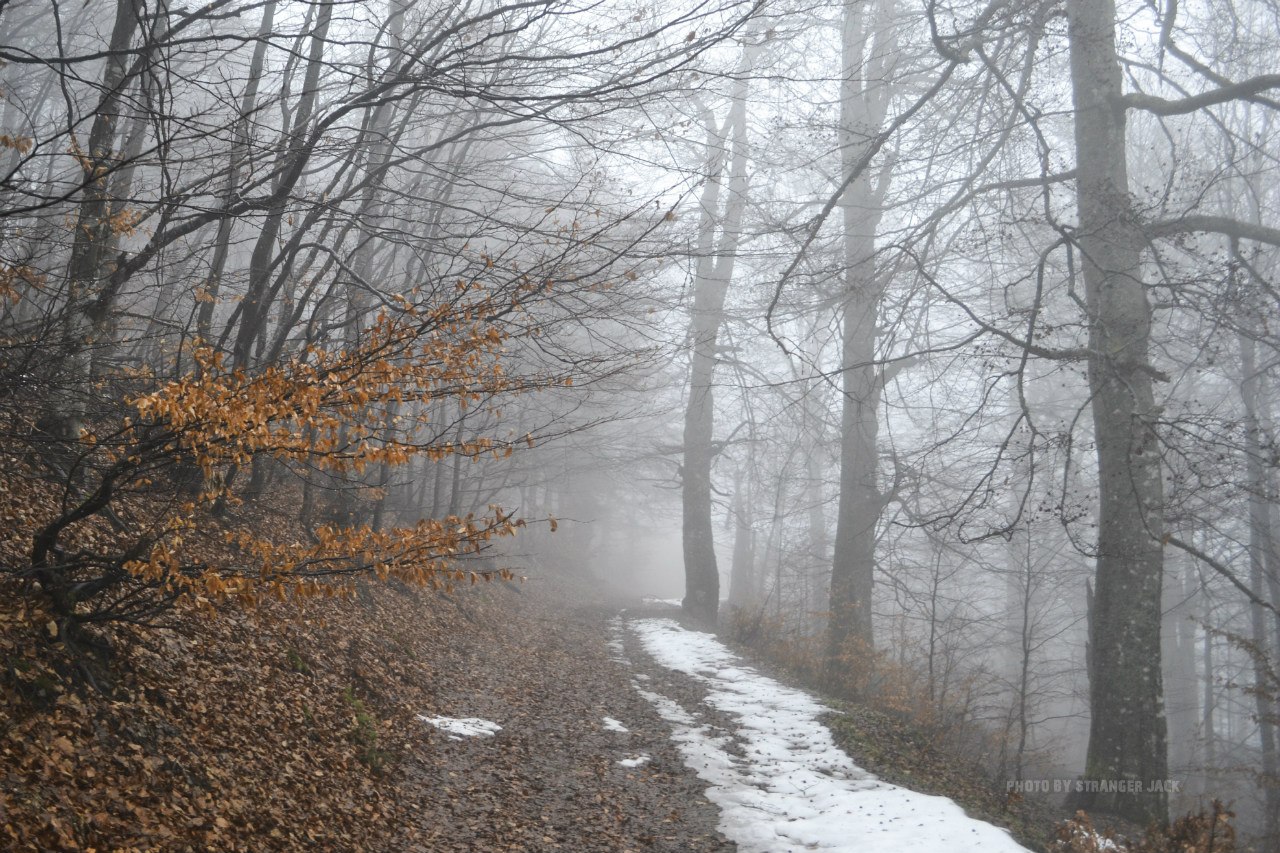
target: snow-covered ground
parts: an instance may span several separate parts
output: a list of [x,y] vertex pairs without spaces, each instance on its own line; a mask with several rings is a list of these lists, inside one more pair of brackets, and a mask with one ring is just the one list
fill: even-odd
[[[953,801],[884,783],[856,765],[835,744],[829,730],[817,720],[826,709],[807,694],[757,673],[709,634],[687,631],[670,619],[642,619],[628,623],[648,653],[662,666],[691,676],[708,687],[707,703],[732,717],[737,730],[720,735],[679,704],[634,682],[636,687],[674,727],[673,737],[689,766],[711,785],[706,795],[721,808],[720,830],[745,853],[822,850],[868,853],[1027,853],[1004,829],[969,817]],[[742,757],[725,748],[733,740]]]
[[646,605],[661,605],[672,606],[677,608],[682,607],[683,603],[682,599],[678,598],[658,598],[649,596],[642,598],[642,603]]
[[634,754],[624,759],[618,760],[617,763],[622,766],[628,768],[635,768],[643,765],[649,762],[650,758],[647,754],[639,753],[641,754]]
[[443,731],[448,732],[451,740],[459,740],[463,737],[490,737],[503,728],[497,723],[480,718],[454,718],[443,716],[437,716],[417,715],[419,719]]

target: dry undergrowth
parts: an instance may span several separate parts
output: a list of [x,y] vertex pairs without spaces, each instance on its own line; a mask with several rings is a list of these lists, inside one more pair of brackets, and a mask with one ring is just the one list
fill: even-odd
[[[0,586],[0,848],[18,850],[199,850],[378,849],[393,834],[411,841],[421,805],[399,782],[398,756],[426,749],[433,735],[414,715],[430,708],[436,653],[458,633],[496,622],[505,593],[495,588],[460,591],[455,599],[398,585],[365,588],[355,601],[310,601],[305,608],[273,601],[248,612],[225,608],[216,618],[190,608],[174,611],[161,629],[123,624],[96,626],[71,649],[60,638],[37,588],[8,576]],[[11,457],[0,490],[0,558],[8,571],[23,566],[31,520],[51,511],[56,494]],[[289,526],[287,513],[255,504],[225,524]],[[84,525],[81,536],[109,537],[108,524]],[[225,540],[220,531],[204,530],[211,550]]]

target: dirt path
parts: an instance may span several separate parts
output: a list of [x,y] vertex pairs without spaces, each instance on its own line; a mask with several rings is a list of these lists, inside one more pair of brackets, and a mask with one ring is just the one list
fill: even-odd
[[[318,602],[303,612],[282,604],[210,618],[183,613],[171,630],[111,628],[113,692],[109,695],[78,684],[63,648],[41,640],[48,616],[31,609],[14,589],[0,599],[0,646],[10,665],[0,676],[0,848],[21,851],[129,849],[173,853],[333,850],[337,853],[532,851],[728,853],[736,848],[717,833],[720,815],[670,739],[671,729],[633,685],[633,677],[647,675],[642,652],[624,663],[611,622],[625,602],[606,601],[589,580],[480,585],[448,596],[396,588],[372,588],[355,602]],[[495,736],[453,739],[418,716],[481,717],[503,727]],[[702,697],[695,692],[677,698],[688,708],[696,708]]]
[[503,727],[495,736],[451,739],[446,731],[431,730],[430,749],[405,761],[406,783],[421,787],[421,820],[416,833],[406,833],[398,849],[414,851],[703,851],[720,853],[736,849],[715,831],[720,813],[702,794],[705,785],[685,765],[670,739],[670,729],[632,685],[639,668],[622,661],[611,624],[618,611],[613,604],[555,605],[544,596],[513,593],[508,618],[498,632],[474,631],[440,652],[431,714],[490,719]]

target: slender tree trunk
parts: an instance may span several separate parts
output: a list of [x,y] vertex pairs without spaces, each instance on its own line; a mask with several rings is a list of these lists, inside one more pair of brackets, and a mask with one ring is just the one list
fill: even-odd
[[[366,171],[369,177],[354,218],[357,241],[349,265],[355,276],[347,282],[346,305],[346,334],[348,347],[358,346],[361,328],[370,305],[370,295],[364,291],[372,280],[377,243],[376,236],[384,227],[386,218],[381,202],[383,183],[390,165],[395,142],[391,130],[396,111],[395,105],[388,102],[369,108],[359,148],[367,150]],[[402,0],[390,0],[386,27],[388,43],[391,53],[388,61],[394,64],[403,45],[405,6]],[[371,77],[377,74],[377,53],[371,50],[366,74]]]
[[[390,130],[396,110],[392,103],[382,103],[368,110],[365,129],[362,133],[360,148],[368,150],[366,162],[367,182],[354,218],[357,241],[349,265],[352,274],[346,280],[344,333],[347,348],[352,351],[359,347],[366,317],[369,313],[372,296],[367,292],[374,280],[375,257],[378,244],[376,237],[385,225],[386,219],[381,200],[384,179],[390,166],[394,141]],[[404,4],[398,0],[391,0],[388,11],[387,36],[391,52],[390,62],[395,63],[402,46],[405,12]],[[380,528],[386,499],[385,488],[390,479],[389,464],[379,465],[376,481],[383,493],[374,504],[372,523],[375,528]],[[377,52],[371,50],[366,72],[370,78],[377,74]],[[384,435],[384,441],[389,441],[393,434],[390,420],[394,420],[395,406]],[[350,502],[355,499],[355,491],[345,488],[342,493]],[[362,486],[369,482],[366,476],[357,478]]]
[[[1243,333],[1238,336],[1241,358],[1242,378],[1240,392],[1244,408],[1245,458],[1248,485],[1250,586],[1253,595],[1264,602],[1267,598],[1266,577],[1268,545],[1272,537],[1267,473],[1264,466],[1259,394],[1260,377],[1257,365],[1256,346],[1252,337]],[[1280,769],[1277,758],[1275,686],[1267,670],[1266,661],[1270,646],[1269,640],[1270,628],[1267,612],[1261,604],[1255,602],[1250,605],[1252,642],[1254,646],[1255,706],[1260,739],[1262,784],[1265,798],[1264,837],[1273,842],[1280,836]]]
[[[865,169],[850,183],[841,201],[844,236],[841,362],[842,390],[839,493],[831,580],[827,654],[828,675],[838,681],[840,669],[861,658],[868,665],[874,645],[872,605],[877,527],[885,502],[878,485],[879,462],[877,445],[882,378],[876,364],[877,319],[885,284],[876,273],[875,236],[889,179],[887,168],[875,187]],[[842,75],[840,137],[843,181],[849,181],[866,148],[883,123],[889,94],[883,79],[887,52],[885,29],[875,26],[886,20],[891,3],[881,4],[869,19],[862,3],[847,5],[842,32]]]
[[754,604],[751,597],[754,584],[755,558],[754,530],[751,523],[751,490],[749,485],[751,474],[738,471],[735,476],[734,495],[731,511],[734,529],[734,541],[730,577],[729,604],[731,608],[742,611]]
[[[683,429],[682,504],[683,514],[682,539],[686,586],[683,609],[693,624],[710,630],[716,626],[720,585],[714,545],[711,494],[711,470],[715,455],[713,386],[719,331],[724,319],[724,305],[736,258],[746,198],[748,72],[752,66],[758,46],[748,45],[743,48],[743,57],[734,87],[725,130],[717,131],[709,114],[703,119],[707,125],[710,178],[702,196],[691,324],[691,359],[688,400]],[[721,182],[727,170],[729,185],[725,212],[720,214]]]
[[[1196,732],[1198,721],[1198,702],[1195,659],[1195,624],[1190,618],[1188,576],[1176,564],[1169,566],[1164,593],[1164,625],[1162,631],[1162,658],[1165,669],[1166,715],[1168,720],[1170,772],[1178,776],[1188,773],[1195,763]],[[1180,562],[1188,573],[1193,571],[1194,565],[1188,559]]]
[[1202,642],[1201,655],[1203,680],[1201,685],[1203,690],[1201,723],[1204,748],[1204,788],[1210,791],[1210,779],[1216,774],[1217,756],[1215,674],[1213,648],[1213,636],[1208,627],[1209,615],[1207,597],[1201,589],[1200,598],[1207,605],[1203,617],[1206,626],[1202,631]]
[[311,36],[307,67],[304,76],[303,88],[291,124],[285,131],[287,139],[277,164],[279,184],[274,188],[278,199],[268,210],[250,258],[248,288],[241,306],[240,323],[233,349],[234,364],[245,367],[252,363],[255,345],[265,329],[269,306],[267,299],[270,275],[289,197],[289,191],[303,175],[304,165],[312,153],[306,143],[311,120],[317,102],[319,81],[333,8],[331,2],[321,2],[319,6]]
[[[264,6],[258,32],[258,40],[251,59],[232,142],[229,167],[222,198],[224,206],[231,206],[240,190],[241,173],[247,157],[250,142],[249,123],[256,108],[259,83],[262,76],[270,33],[273,27],[277,0],[268,0]],[[198,336],[205,341],[209,340],[214,309],[230,252],[233,218],[226,215],[218,221],[211,265],[200,294],[196,327]]]
[[[376,531],[383,528],[385,515],[390,497],[392,473],[392,462],[384,461],[379,463],[376,484],[378,492],[374,507],[371,524]],[[384,445],[388,445],[395,440],[397,431],[396,423],[399,417],[400,401],[394,400],[389,406],[385,416],[385,426],[383,430],[382,441]]]
[[[432,497],[430,517],[439,518],[446,513],[447,508],[445,500],[445,479],[447,472],[451,469],[450,460],[446,456],[434,462],[432,466],[433,479],[432,488]],[[430,403],[437,414],[441,425],[447,416],[447,402],[443,400],[438,400]],[[437,443],[443,442],[444,436],[442,431],[436,440]]]
[[1038,586],[1030,531],[1025,524],[1014,531],[1007,548],[1008,561],[1005,585],[1004,622],[1006,654],[1004,672],[1011,690],[1008,735],[1013,738],[1012,777],[1021,781],[1025,768],[1025,757],[1031,726],[1033,668],[1036,639],[1036,624],[1035,617]]
[[[1270,502],[1267,508],[1267,525],[1268,537],[1264,543],[1265,555],[1265,570],[1271,602],[1280,610],[1280,549],[1277,542],[1276,534],[1278,523],[1275,502]],[[1271,618],[1272,630],[1270,635],[1271,643],[1269,652],[1273,660],[1280,662],[1280,612],[1273,612]],[[1280,494],[1274,477],[1269,471],[1266,475],[1267,493],[1273,496]],[[1280,715],[1280,697],[1277,697],[1277,714]]]
[[101,289],[109,272],[106,257],[113,231],[110,185],[113,172],[120,164],[115,148],[123,92],[131,59],[129,50],[139,29],[143,5],[141,0],[118,0],[101,82],[102,97],[97,105],[86,148],[80,152],[83,171],[83,189],[76,216],[73,241],[67,269],[67,298],[61,331],[65,376],[60,383],[61,392],[55,396],[52,409],[41,418],[40,429],[59,442],[68,443],[78,439],[91,382],[95,331],[114,307]]
[[454,451],[451,461],[451,475],[448,508],[448,516],[458,516],[462,513],[461,502],[462,493],[461,474],[464,457],[461,451],[464,433],[465,415],[460,411],[454,438]]
[[804,567],[806,580],[805,601],[806,620],[810,622],[807,633],[820,632],[825,629],[825,621],[813,615],[825,611],[827,606],[826,597],[830,588],[830,574],[831,558],[829,553],[830,541],[825,503],[823,467],[826,443],[821,414],[815,411],[818,401],[811,395],[806,395],[803,405],[804,424],[802,428],[808,448],[806,463],[805,499],[807,506],[807,522],[808,558]]

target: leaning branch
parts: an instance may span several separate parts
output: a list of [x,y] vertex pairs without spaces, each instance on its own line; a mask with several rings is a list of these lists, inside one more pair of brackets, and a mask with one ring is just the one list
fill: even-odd
[[1280,229],[1259,224],[1246,222],[1223,216],[1205,215],[1189,215],[1172,219],[1162,220],[1150,223],[1145,226],[1148,237],[1166,237],[1198,232],[1219,234],[1237,239],[1249,240],[1280,247]]
[[1212,106],[1235,100],[1247,99],[1266,91],[1280,88],[1280,74],[1265,74],[1182,99],[1170,100],[1143,93],[1127,93],[1119,99],[1120,105],[1128,109],[1137,109],[1161,116],[1185,115]]
[[1167,535],[1164,541],[1197,559],[1208,566],[1231,583],[1238,590],[1253,604],[1266,609],[1280,616],[1280,611],[1271,603],[1263,599],[1253,592],[1250,587],[1238,578],[1231,569],[1202,550],[1172,535]]

